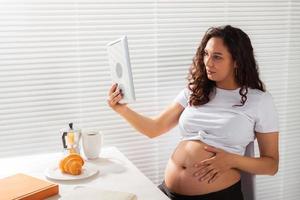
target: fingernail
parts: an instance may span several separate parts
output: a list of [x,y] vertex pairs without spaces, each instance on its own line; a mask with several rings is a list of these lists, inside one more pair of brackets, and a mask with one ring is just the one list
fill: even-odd
[[200,174],[198,173],[193,174],[196,176],[197,176]]
[[194,164],[194,167],[198,167],[199,165],[198,164]]

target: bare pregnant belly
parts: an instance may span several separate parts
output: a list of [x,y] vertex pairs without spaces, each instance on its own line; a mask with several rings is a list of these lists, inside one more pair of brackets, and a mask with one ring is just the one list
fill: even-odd
[[179,194],[188,195],[199,195],[217,191],[224,189],[232,185],[240,180],[240,174],[238,170],[232,169],[224,173],[219,177],[212,183],[208,183],[208,180],[202,181],[198,181],[199,177],[196,177],[193,175],[197,168],[193,167],[194,164],[213,156],[213,153],[204,150],[204,143],[200,141],[181,141],[171,157],[168,162],[165,173],[165,183],[168,188],[172,191]]

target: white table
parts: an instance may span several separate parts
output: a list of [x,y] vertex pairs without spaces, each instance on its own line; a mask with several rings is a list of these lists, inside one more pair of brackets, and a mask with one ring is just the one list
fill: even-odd
[[57,200],[61,195],[66,193],[78,185],[82,185],[100,188],[110,190],[129,192],[136,194],[139,200],[169,200],[145,175],[134,166],[132,162],[127,159],[116,147],[107,147],[102,149],[99,160],[86,161],[96,165],[100,172],[96,175],[85,179],[72,181],[58,181],[47,179],[44,174],[45,169],[61,158],[62,154],[60,153],[52,153],[6,158],[0,159],[0,179],[17,173],[23,173],[54,182],[59,184],[60,195],[58,195],[48,198],[48,200]]

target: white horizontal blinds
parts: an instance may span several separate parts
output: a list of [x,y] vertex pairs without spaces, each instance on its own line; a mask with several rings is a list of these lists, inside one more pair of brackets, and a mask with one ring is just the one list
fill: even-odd
[[[261,79],[266,85],[268,91],[270,91],[273,97],[279,114],[280,126],[280,138],[284,138],[287,133],[285,127],[285,106],[287,95],[284,91],[286,91],[288,76],[288,20],[289,10],[288,3],[284,1],[254,1],[256,2],[229,1],[228,6],[228,22],[241,28],[249,34],[253,45],[256,58],[259,66]],[[275,177],[271,176],[256,176],[256,199],[282,199],[282,175],[283,168],[280,168],[279,172]],[[281,158],[284,159],[285,155],[284,146],[280,145]],[[256,156],[259,154],[258,145],[255,143]],[[284,144],[281,140],[280,144]]]
[[44,0],[42,1],[1,1],[0,11],[1,21],[1,99],[1,135],[0,156],[7,156],[15,154],[56,150],[62,148],[58,130],[66,126],[68,122],[73,121],[77,126],[101,129],[105,135],[105,145],[116,145],[124,153],[151,179],[156,179],[157,170],[155,140],[150,140],[136,132],[106,105],[107,92],[111,84],[105,44],[125,34],[128,36],[137,99],[137,103],[131,105],[135,110],[149,116],[156,114],[155,93],[155,72],[154,1],[146,1],[50,1]]
[[[207,28],[214,25],[223,24],[224,20],[224,1],[185,1],[177,1],[157,0],[157,66],[158,94],[159,110],[162,110],[171,103],[180,91],[186,86],[187,82],[186,80],[189,68],[201,39]],[[160,144],[158,148],[160,152],[165,152],[160,154],[160,182],[163,178],[164,168],[168,160],[168,158],[177,145],[180,136],[177,127],[168,134],[160,138]]]
[[300,184],[299,176],[300,172],[299,165],[300,167],[300,162],[299,158],[300,148],[299,149],[300,139],[299,134],[300,126],[299,122],[300,116],[299,112],[300,110],[300,103],[299,105],[300,97],[300,83],[299,79],[300,75],[300,11],[300,2],[297,0],[293,0],[289,2],[291,11],[289,15],[289,48],[288,77],[287,98],[286,111],[287,115],[286,124],[286,135],[282,136],[285,142],[284,156],[285,154],[284,166],[284,170],[282,171],[284,183],[282,187],[283,195],[283,199],[288,199],[295,200],[299,198],[300,194],[299,188]]
[[136,131],[108,107],[106,101],[108,90],[111,84],[110,76],[106,51],[105,46],[107,42],[114,40],[125,34],[128,36],[128,40],[137,101],[138,102],[128,105],[136,111],[148,116],[152,116],[156,113],[155,94],[155,44],[154,30],[155,26],[154,9],[154,1],[92,1],[88,2],[84,0],[77,2],[78,24],[78,45],[81,85],[81,109],[80,118],[82,127],[90,127],[101,128],[105,136],[105,145],[115,145],[146,174],[153,181],[156,177],[156,160],[155,141],[147,138]]
[[157,57],[158,67],[157,69],[159,85],[159,91],[164,93],[159,95],[160,101],[169,102],[172,96],[176,95],[179,90],[184,87],[185,80],[194,55],[204,33],[208,27],[221,24],[224,24],[224,1],[209,1],[211,3],[199,1],[191,1],[188,3],[181,1],[163,1],[159,0],[157,8],[157,39],[158,43],[157,47],[158,49]]
[[73,3],[63,4],[48,3],[44,1],[35,2],[9,1],[0,1],[0,125],[1,129],[0,134],[0,156],[9,156],[14,154],[37,153],[41,151],[53,151],[62,143],[59,139],[59,129],[69,121],[79,122],[80,101],[79,100],[79,89],[80,79],[78,60],[77,44],[76,40],[77,36],[76,10]]

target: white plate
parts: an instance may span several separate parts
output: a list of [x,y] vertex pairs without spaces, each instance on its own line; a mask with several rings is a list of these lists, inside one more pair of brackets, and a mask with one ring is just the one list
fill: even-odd
[[89,163],[85,163],[82,169],[82,171],[80,175],[72,175],[64,173],[62,173],[58,166],[54,166],[50,167],[45,170],[45,176],[52,179],[59,180],[75,180],[84,179],[92,176],[98,173],[98,171],[99,171],[95,165]]

